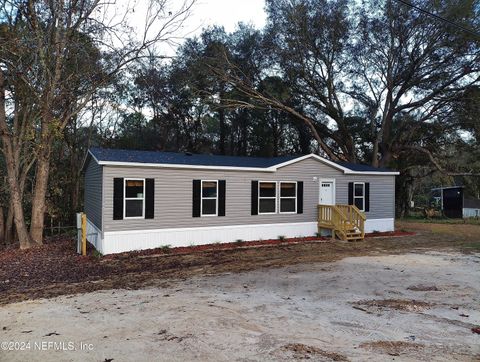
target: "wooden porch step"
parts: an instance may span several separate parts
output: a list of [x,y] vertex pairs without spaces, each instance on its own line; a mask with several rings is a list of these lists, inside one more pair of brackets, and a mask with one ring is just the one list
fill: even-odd
[[319,232],[323,229],[327,229],[332,230],[332,236],[348,241],[363,240],[364,223],[366,219],[365,215],[353,205],[320,205],[318,207],[318,224]]

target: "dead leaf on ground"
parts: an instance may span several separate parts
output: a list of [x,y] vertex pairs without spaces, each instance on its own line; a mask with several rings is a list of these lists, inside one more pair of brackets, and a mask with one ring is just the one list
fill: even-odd
[[394,356],[398,356],[402,354],[415,352],[424,348],[425,346],[422,344],[410,342],[400,341],[376,341],[370,342],[363,343],[358,347],[379,352],[388,354]]
[[440,290],[437,286],[433,285],[414,285],[408,287],[407,290],[418,291],[440,291]]
[[403,311],[414,312],[420,312],[431,307],[433,304],[422,301],[414,300],[388,299],[382,300],[364,300],[352,303],[354,308],[368,312],[372,313],[372,310],[380,310],[391,309]]
[[333,352],[329,352],[313,346],[309,346],[301,343],[292,343],[283,346],[280,348],[284,351],[291,352],[293,353],[293,358],[298,359],[317,359],[320,357],[326,358],[333,361],[349,361],[346,357],[340,354]]

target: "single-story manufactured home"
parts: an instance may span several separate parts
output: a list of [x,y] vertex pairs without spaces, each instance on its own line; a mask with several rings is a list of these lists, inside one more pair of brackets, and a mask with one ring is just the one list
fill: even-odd
[[338,237],[347,240],[363,238],[365,232],[394,230],[395,178],[396,172],[364,165],[334,162],[314,154],[272,158],[223,156],[180,153],[91,148],[85,162],[85,199],[84,208],[87,218],[87,239],[103,254],[154,248],[169,245],[173,247],[235,241],[307,236],[328,230]]

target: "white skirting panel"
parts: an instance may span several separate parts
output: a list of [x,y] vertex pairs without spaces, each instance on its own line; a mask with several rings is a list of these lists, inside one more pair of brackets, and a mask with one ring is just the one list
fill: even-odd
[[101,232],[87,217],[87,235],[86,237],[88,242],[90,242],[97,250],[101,252],[102,248],[102,243]]
[[167,245],[174,247],[208,244],[218,242],[222,243],[233,242],[240,239],[244,241],[266,239],[277,239],[279,236],[292,237],[314,236],[317,231],[317,222],[304,222],[302,223],[291,223],[248,225],[243,225],[191,228],[163,229],[126,231],[116,232],[105,232],[103,241],[101,247],[97,249],[104,255],[128,251],[149,249],[161,247]]
[[394,218],[386,218],[382,219],[367,219],[365,223],[365,232],[368,233],[375,231],[385,232],[388,231],[394,231]]

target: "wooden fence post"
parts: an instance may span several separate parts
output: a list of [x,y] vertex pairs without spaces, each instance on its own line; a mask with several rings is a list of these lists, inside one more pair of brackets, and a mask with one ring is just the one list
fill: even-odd
[[84,213],[83,212],[81,217],[82,225],[81,223],[82,229],[82,255],[85,256],[86,256],[86,218],[86,214]]

